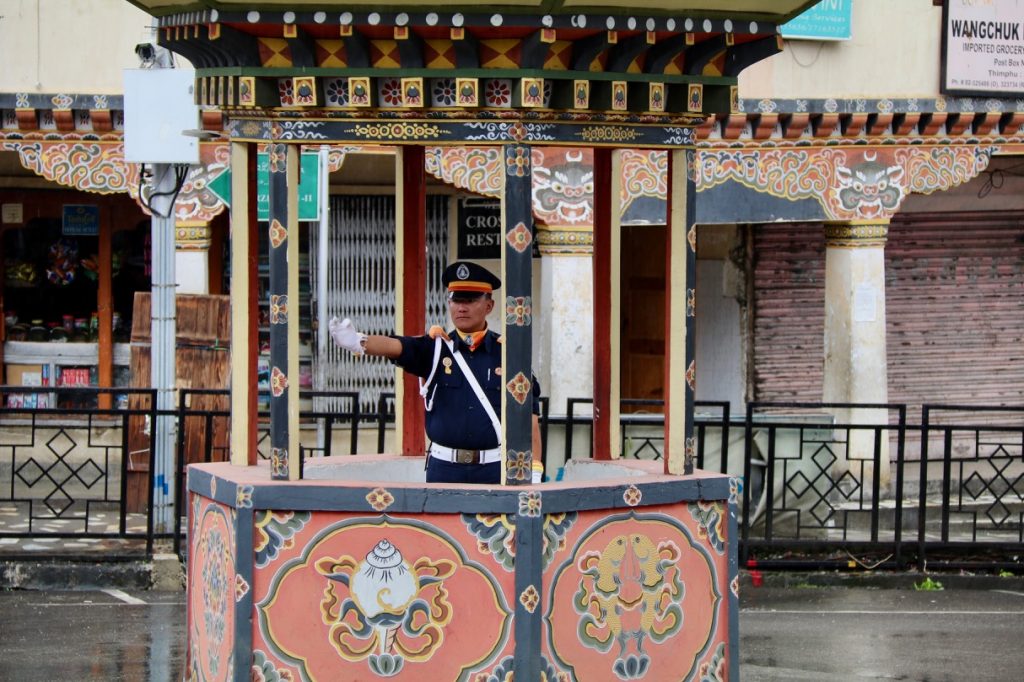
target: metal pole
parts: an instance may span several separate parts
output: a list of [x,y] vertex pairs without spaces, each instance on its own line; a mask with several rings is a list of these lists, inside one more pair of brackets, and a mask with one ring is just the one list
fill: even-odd
[[176,404],[175,357],[176,340],[175,317],[175,268],[174,209],[175,167],[171,164],[155,164],[154,169],[154,183],[153,194],[160,194],[150,200],[153,211],[152,224],[151,329],[151,385],[156,390],[157,409],[154,450],[152,458],[154,494],[152,509],[156,534],[172,531],[176,478],[174,470],[175,419],[174,412]]
[[[329,147],[324,145],[319,148],[318,164],[319,172],[318,182],[319,198],[319,216],[317,246],[317,307],[316,314],[317,324],[316,355],[317,382],[314,388],[320,391],[326,390],[326,365],[329,334],[328,323],[328,306],[329,230]],[[330,437],[330,428],[325,429],[324,420],[318,420],[318,440],[325,453],[329,452],[329,445],[325,440]],[[318,397],[313,404],[316,412],[324,412],[330,401]]]
[[[329,147],[325,145],[320,147],[319,154],[319,199],[320,203],[319,212],[317,266],[318,276],[317,287],[318,351],[322,360],[326,352],[329,336],[327,325],[328,306],[327,302],[328,286],[329,250]],[[318,389],[323,390],[325,377],[321,374]],[[322,373],[324,363],[319,363]]]

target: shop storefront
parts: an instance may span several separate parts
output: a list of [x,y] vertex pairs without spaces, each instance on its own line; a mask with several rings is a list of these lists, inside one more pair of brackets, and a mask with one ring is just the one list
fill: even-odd
[[[66,190],[0,190],[3,215],[1,236],[3,274],[0,295],[4,317],[3,344],[4,380],[10,386],[130,386],[129,349],[135,294],[150,290],[149,220],[137,204],[124,194],[101,196]],[[60,407],[49,394],[13,394],[6,397],[7,407]]]

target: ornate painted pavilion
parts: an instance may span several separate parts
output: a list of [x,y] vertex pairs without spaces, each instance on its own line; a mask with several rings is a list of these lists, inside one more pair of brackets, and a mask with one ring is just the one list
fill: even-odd
[[[957,186],[984,170],[992,154],[1020,149],[1023,117],[1019,103],[954,100],[749,101],[735,91],[738,72],[781,48],[775,25],[813,2],[753,0],[673,2],[647,8],[528,2],[484,10],[436,3],[380,10],[371,4],[210,2],[138,1],[158,19],[160,43],[194,63],[205,126],[227,137],[203,144],[203,167],[193,170],[177,208],[179,218],[203,221],[225,209],[208,184],[227,167],[235,168],[231,220],[235,263],[248,262],[255,248],[254,159],[257,144],[271,150],[272,422],[272,469],[207,466],[191,470],[190,658],[196,678],[222,679],[290,674],[319,679],[345,665],[356,676],[499,680],[512,671],[523,679],[644,679],[669,668],[713,679],[738,679],[734,501],[736,481],[697,472],[689,477],[694,387],[694,225],[784,219],[829,222],[831,245],[872,250],[884,242],[887,221],[911,192],[929,193]],[[534,240],[550,252],[593,251],[595,457],[607,459],[617,441],[618,220],[631,198],[645,195],[667,202],[666,470],[614,465],[611,482],[580,476],[561,484],[493,490],[440,490],[411,482],[400,461],[379,464],[373,479],[313,481],[315,466],[298,482],[296,316],[287,313],[296,296],[296,178],[299,146],[330,145],[332,168],[366,146],[398,147],[399,333],[423,330],[423,199],[427,172],[465,190],[502,198],[505,241],[501,273],[506,284],[506,479],[523,485],[529,468],[528,412],[522,404],[533,353],[530,244]],[[134,192],[138,181],[119,157],[117,101],[21,94],[1,97],[3,145],[39,174],[83,189]],[[593,225],[543,224],[531,202],[530,178],[550,147],[586,148],[594,161]],[[252,270],[233,267],[233,460],[244,465],[254,460],[255,402]],[[415,577],[410,599],[384,609],[365,602],[357,574],[397,559]],[[424,453],[417,392],[408,384],[400,401],[402,453]],[[637,574],[615,593],[603,590],[624,557],[637,563]],[[625,622],[602,616],[618,607],[633,615],[637,603],[651,607],[655,621]],[[630,187],[618,152],[655,181],[651,187]],[[313,591],[322,596],[317,613],[290,610]],[[488,611],[470,626],[459,617],[482,602]],[[710,594],[707,603],[682,598]],[[619,555],[623,539],[636,545]]]

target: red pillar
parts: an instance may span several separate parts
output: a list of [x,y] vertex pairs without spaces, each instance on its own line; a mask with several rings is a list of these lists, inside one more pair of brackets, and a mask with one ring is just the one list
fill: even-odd
[[612,231],[612,149],[600,147],[594,149],[594,255],[593,259],[594,293],[594,394],[593,458],[603,460],[611,459],[612,448],[611,437],[611,408],[612,378],[611,337],[619,331],[611,329],[612,291],[611,273]]

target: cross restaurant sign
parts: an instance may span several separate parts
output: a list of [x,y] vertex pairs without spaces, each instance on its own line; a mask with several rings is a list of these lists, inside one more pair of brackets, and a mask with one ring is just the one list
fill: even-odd
[[946,94],[1011,96],[1024,94],[1024,0],[946,0],[943,7],[943,54],[941,91]]
[[501,209],[499,201],[486,199],[465,198],[458,202],[458,258],[471,260],[482,259],[499,259],[501,255]]

